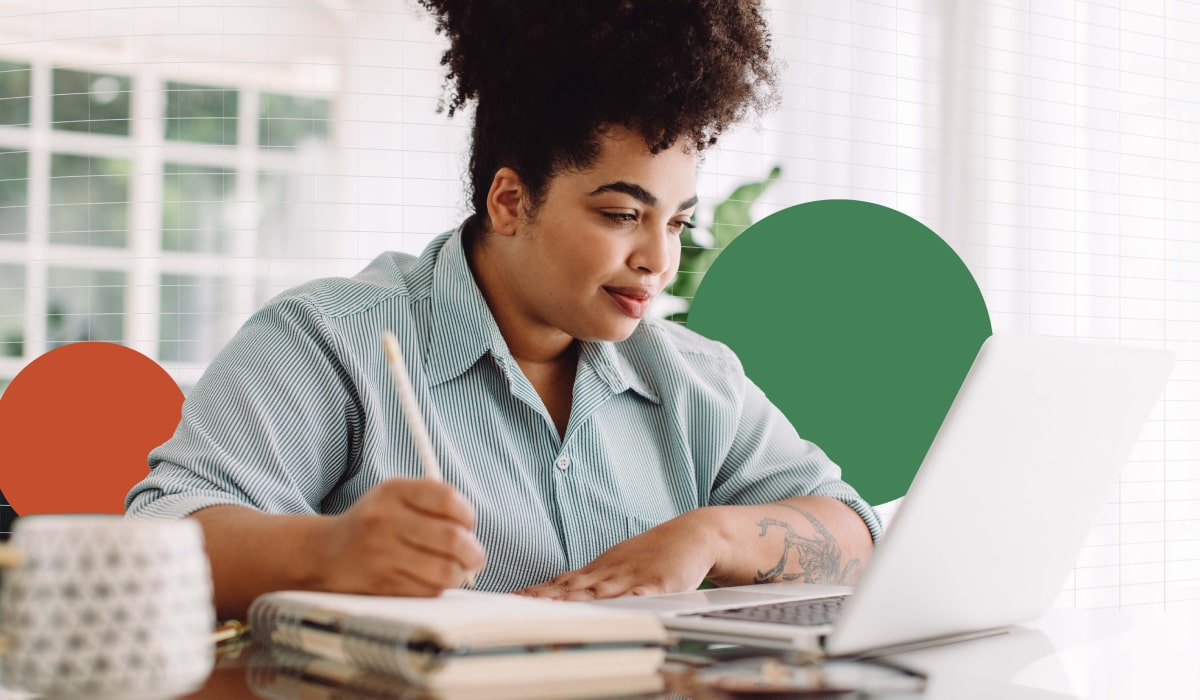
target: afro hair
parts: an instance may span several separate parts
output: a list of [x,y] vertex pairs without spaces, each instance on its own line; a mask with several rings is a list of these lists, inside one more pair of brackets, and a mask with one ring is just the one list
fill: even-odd
[[770,54],[770,38],[759,0],[420,0],[451,44],[441,61],[449,73],[442,105],[452,115],[472,101],[476,102],[470,170],[471,203],[478,214],[486,210],[485,197],[496,170],[507,165],[519,174],[535,208],[550,177],[566,168],[587,168],[598,153],[598,136],[606,127],[623,126],[640,134],[654,154],[679,142],[699,151],[713,144],[722,131],[751,112],[763,113],[775,100],[776,71]]

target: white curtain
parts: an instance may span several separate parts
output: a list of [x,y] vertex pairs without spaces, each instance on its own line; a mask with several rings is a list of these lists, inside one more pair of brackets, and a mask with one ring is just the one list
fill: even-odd
[[987,300],[995,331],[1099,339],[1170,348],[1178,364],[1163,401],[1156,408],[1063,592],[1062,602],[1080,607],[1154,605],[1200,598],[1200,248],[1200,41],[1200,4],[1175,0],[1113,3],[1013,0],[775,1],[771,8],[779,49],[787,61],[783,110],[759,126],[734,133],[705,165],[706,194],[717,197],[750,171],[760,173],[779,162],[784,178],[761,202],[760,215],[799,202],[831,197],[862,199],[891,206],[924,222],[948,241],[972,270]]
[[[856,198],[891,206],[928,224],[960,253],[984,290],[996,331],[1107,339],[1171,348],[1179,359],[1174,376],[1064,589],[1064,601],[1077,606],[1160,605],[1200,597],[1200,131],[1200,3],[1181,0],[1086,2],[1051,0],[769,0],[770,19],[785,68],[781,110],[731,134],[704,161],[699,193],[707,207],[779,164],[784,174],[757,205],[758,216],[801,202],[831,197]],[[419,250],[431,237],[461,221],[468,120],[436,114],[444,40],[411,1],[363,0],[257,2],[178,0],[163,8],[133,7],[120,0],[99,0],[56,13],[37,0],[1,0],[7,61],[31,63],[43,86],[35,90],[35,113],[47,115],[51,99],[44,82],[54,66],[138,75],[134,93],[155,96],[152,78],[243,89],[243,105],[266,86],[318,87],[335,101],[331,162],[307,165],[283,206],[302,224],[263,252],[236,250],[228,260],[207,260],[237,290],[260,284],[271,290],[294,283],[294,277],[352,273],[382,249]],[[31,236],[44,235],[48,173],[30,170]],[[2,270],[40,270],[45,256],[14,244],[0,250]],[[153,281],[130,283],[131,319],[149,318],[159,292]],[[44,318],[44,279],[33,273],[20,277],[28,318]],[[25,358],[0,358],[0,385],[42,350],[33,332]],[[26,150],[40,127],[0,129],[9,149]],[[193,381],[209,358],[171,368],[182,383]],[[250,198],[239,193],[238,229],[254,229]],[[244,303],[218,326],[228,335],[252,309]],[[266,156],[245,148],[246,184]],[[154,347],[157,339],[134,326],[125,340]],[[155,217],[140,215],[139,235],[157,236]],[[142,209],[154,196],[136,195]]]

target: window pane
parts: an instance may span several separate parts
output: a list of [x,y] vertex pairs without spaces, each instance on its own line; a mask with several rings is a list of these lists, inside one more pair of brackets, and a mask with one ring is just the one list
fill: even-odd
[[53,72],[53,96],[52,119],[54,129],[104,134],[129,135],[129,128],[131,79],[125,76],[57,68]]
[[262,93],[260,102],[259,145],[264,148],[294,148],[303,142],[311,140],[323,141],[327,138],[330,112],[330,101],[326,99],[308,98],[279,94]]
[[21,241],[25,239],[27,228],[26,208],[27,202],[28,152],[0,149],[0,242],[10,242]]
[[226,288],[221,278],[173,274],[162,274],[160,289],[160,329],[159,360],[167,362],[189,362],[206,363],[216,354],[225,339],[220,334],[221,318],[227,314]]
[[237,145],[237,124],[238,90],[175,82],[167,82],[166,87],[166,139],[226,145]]
[[50,267],[48,273],[47,306],[46,314],[47,350],[78,341],[102,341],[122,343],[124,335],[125,273],[119,271]]
[[25,126],[29,125],[30,109],[30,92],[31,76],[29,64],[0,61],[0,125],[18,125]]
[[24,352],[24,333],[25,271],[22,265],[0,265],[0,357],[22,357]]
[[126,240],[130,165],[128,160],[52,153],[50,193],[50,241],[55,244],[124,247]]
[[224,253],[228,251],[228,205],[235,186],[234,170],[212,167],[165,163],[164,169],[163,217],[162,224],[162,249],[170,251],[206,252]]

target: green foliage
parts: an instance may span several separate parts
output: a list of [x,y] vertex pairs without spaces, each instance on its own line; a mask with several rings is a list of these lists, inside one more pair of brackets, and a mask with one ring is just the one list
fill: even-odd
[[132,86],[132,79],[127,76],[59,68],[55,68],[52,75],[53,87],[52,112],[53,129],[60,130],[127,136],[129,132]]
[[0,125],[25,126],[29,125],[31,73],[29,64],[4,61],[0,61]]
[[282,94],[262,93],[260,99],[259,146],[265,148],[295,148],[307,139],[322,140],[328,138],[329,125],[332,115],[332,105],[329,99],[302,97]]
[[[698,240],[691,230],[685,231],[683,235],[679,274],[666,291],[689,305],[702,279],[717,256],[734,240],[753,223],[751,217],[751,207],[763,193],[781,175],[781,169],[776,165],[764,180],[748,183],[738,187],[723,201],[715,207],[712,224],[706,229],[712,233],[712,241]],[[686,323],[687,310],[668,315],[668,320]]]
[[24,341],[23,332],[19,331],[14,331],[5,335],[2,341],[0,339],[0,356],[21,358],[23,356],[24,350]]
[[166,86],[166,139],[223,145],[237,145],[238,90],[178,82],[168,82]]

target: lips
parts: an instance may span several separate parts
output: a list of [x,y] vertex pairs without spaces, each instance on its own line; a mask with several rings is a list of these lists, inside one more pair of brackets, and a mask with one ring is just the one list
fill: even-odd
[[648,311],[653,294],[651,289],[644,287],[604,286],[603,288],[620,311],[631,318],[640,319],[644,317]]

